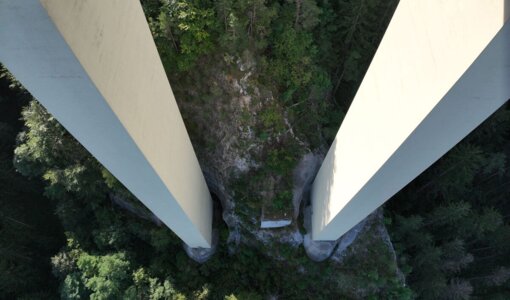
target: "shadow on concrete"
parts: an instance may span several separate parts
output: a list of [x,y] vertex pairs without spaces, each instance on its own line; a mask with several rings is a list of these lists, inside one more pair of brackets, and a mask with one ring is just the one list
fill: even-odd
[[510,0],[503,0],[505,1],[504,4],[504,10],[503,19],[504,21],[509,19],[510,17]]

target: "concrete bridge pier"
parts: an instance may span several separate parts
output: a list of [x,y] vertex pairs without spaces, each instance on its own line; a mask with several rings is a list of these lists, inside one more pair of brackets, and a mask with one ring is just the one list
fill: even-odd
[[510,8],[510,1],[500,0],[483,1],[475,0],[450,1],[434,0],[421,1],[413,0],[401,0],[371,64],[314,182],[311,195],[313,209],[312,224],[312,239],[320,241],[336,240],[386,201],[431,165],[486,119],[510,98],[510,26],[508,20]]
[[0,0],[0,60],[48,111],[100,162],[162,221],[189,246],[207,248],[211,247],[212,203],[211,198],[159,56],[141,6],[139,0],[21,0]]

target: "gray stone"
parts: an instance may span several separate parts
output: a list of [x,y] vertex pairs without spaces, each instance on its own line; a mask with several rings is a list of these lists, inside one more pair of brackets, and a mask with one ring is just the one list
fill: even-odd
[[320,166],[322,160],[322,156],[312,153],[308,153],[303,156],[298,164],[293,171],[293,197],[292,201],[294,210],[294,214],[293,218],[296,220],[299,214],[300,204],[304,196],[309,190],[311,186],[313,180]]
[[338,262],[342,261],[349,246],[355,241],[358,236],[364,229],[368,219],[372,217],[372,214],[368,217],[359,223],[354,227],[342,236],[338,241],[338,247],[332,255],[331,260]]
[[212,237],[211,248],[207,248],[197,247],[193,248],[189,247],[186,243],[183,243],[183,247],[187,255],[193,260],[199,263],[203,263],[207,261],[216,251],[218,245],[219,235],[218,230],[214,229],[213,229],[212,233]]
[[303,243],[305,251],[308,257],[312,260],[318,262],[323,261],[329,258],[332,254],[337,244],[337,241],[313,241],[310,236],[310,234],[306,234],[304,237],[304,241]]
[[304,208],[304,227],[308,233],[304,235],[303,244],[304,248],[307,255],[311,260],[318,262],[325,260],[331,256],[337,244],[337,241],[316,241],[312,240],[309,232],[311,232],[311,217],[312,211],[310,206]]

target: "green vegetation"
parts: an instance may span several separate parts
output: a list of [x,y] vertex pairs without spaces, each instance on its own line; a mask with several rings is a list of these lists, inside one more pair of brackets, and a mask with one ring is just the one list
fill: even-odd
[[[296,299],[317,298],[327,299],[333,297],[348,298],[355,297],[359,291],[376,298],[381,295],[400,294],[403,287],[396,281],[372,280],[376,274],[387,274],[390,279],[393,273],[388,266],[394,264],[386,254],[387,248],[368,240],[368,246],[381,254],[363,260],[364,268],[357,268],[353,265],[338,265],[330,262],[318,264],[309,260],[301,247],[296,248],[284,244],[266,245],[259,243],[250,245],[240,244],[235,253],[230,252],[227,242],[228,230],[224,224],[217,224],[220,234],[220,243],[218,251],[207,263],[201,265],[190,260],[183,251],[181,241],[167,229],[149,221],[143,216],[123,209],[114,203],[112,194],[135,206],[140,204],[106,171],[34,100],[22,112],[25,129],[20,135],[14,162],[25,175],[41,177],[46,181],[45,194],[55,205],[54,209],[63,225],[68,244],[58,250],[37,253],[39,261],[48,265],[51,261],[53,280],[48,267],[42,275],[55,282],[53,286],[40,286],[24,274],[23,281],[28,287],[15,285],[12,281],[5,281],[11,295],[20,296],[30,289],[36,292],[35,299],[57,296],[66,299],[220,299],[227,297],[241,299],[263,299],[270,295]],[[349,286],[337,284],[338,276],[347,276],[351,281]],[[57,236],[62,246],[62,228],[51,233]],[[370,290],[364,291],[366,282],[372,282]],[[31,265],[25,264],[25,271],[31,270]],[[43,287],[51,290],[42,295]],[[55,278],[60,283],[57,292]],[[52,208],[46,208],[46,213],[51,213]],[[9,204],[16,206],[16,201]]]
[[510,262],[507,258],[510,254],[510,204],[507,200],[510,192],[508,185],[510,178],[507,159],[509,146],[510,107],[502,108],[435,164],[394,197],[387,210],[392,222],[390,228],[402,269],[407,273],[408,282],[413,290],[423,299],[466,299],[470,297],[482,299],[508,299],[510,295]]
[[[308,150],[320,149],[332,141],[351,99],[361,80],[396,5],[396,1],[325,1],[307,0],[267,1],[263,0],[181,1],[144,0],[143,4],[158,48],[195,148],[202,163],[217,168],[227,167],[217,160],[225,146],[232,155],[234,147],[248,160],[256,162],[257,167],[251,168],[245,176],[254,180],[245,180],[234,174],[228,183],[228,189],[236,192],[236,208],[258,214],[264,210],[275,216],[292,210],[291,199],[281,197],[290,195],[292,188],[292,171],[303,154]],[[239,127],[253,132],[254,138],[246,138],[234,130]],[[224,136],[234,136],[233,145],[223,146]]]
[[156,38],[164,39],[165,43],[159,43],[166,46],[159,48],[163,50],[161,55],[168,67],[177,66],[178,70],[185,71],[194,67],[198,58],[211,52],[214,48],[212,36],[215,32],[214,28],[217,24],[213,9],[206,7],[200,7],[199,3],[181,0],[177,1],[163,0],[159,8],[160,12],[157,19],[157,33]]
[[[253,237],[262,210],[275,217],[292,210],[292,172],[303,153],[327,147],[332,141],[368,66],[397,2],[369,0],[188,0],[141,0],[150,27],[197,154],[203,165],[220,179],[233,200],[242,240],[239,244],[228,240],[231,228],[217,219],[215,226],[220,235],[217,253],[204,264],[195,263],[186,256],[180,240],[165,227],[106,170],[36,101],[4,69],[0,69],[0,298],[42,299],[59,297],[67,299],[263,299],[274,296],[284,299],[468,299],[510,299],[510,222],[508,154],[509,149],[510,107],[504,107],[443,158],[398,194],[386,207],[386,220],[397,254],[396,259],[389,242],[382,239],[380,222],[371,223],[338,263],[330,260],[320,263],[309,261],[303,248],[272,240],[266,244]],[[244,170],[228,160],[249,166]]]
[[57,293],[58,281],[51,274],[51,268],[49,257],[55,254],[64,243],[63,229],[53,212],[55,208],[53,203],[43,196],[43,186],[39,179],[30,180],[17,173],[12,164],[16,135],[20,130],[23,123],[19,121],[20,109],[30,100],[30,95],[22,90],[19,85],[11,78],[7,78],[7,74],[0,64],[0,299],[13,299],[17,297],[25,299],[41,299],[54,297]]

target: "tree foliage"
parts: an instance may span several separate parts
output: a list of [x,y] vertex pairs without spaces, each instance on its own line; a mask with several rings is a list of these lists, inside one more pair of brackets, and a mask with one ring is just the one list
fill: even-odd
[[[505,271],[509,264],[506,258],[510,253],[510,243],[502,241],[509,227],[508,214],[510,207],[506,201],[510,191],[506,183],[510,178],[506,157],[508,139],[507,114],[509,107],[503,107],[470,135],[396,196],[390,204],[390,209],[395,221],[391,227],[394,240],[400,253],[401,262],[409,272],[408,277],[410,285],[422,299],[468,299],[476,297],[492,299],[507,298],[509,294],[509,282]],[[502,130],[497,132],[502,137],[487,140],[487,136],[492,136],[497,127]]]
[[170,63],[175,62],[178,70],[185,71],[190,69],[195,66],[197,60],[214,49],[214,43],[213,36],[218,25],[212,8],[205,7],[201,7],[198,1],[170,0],[163,0],[161,6],[156,29],[156,36],[162,36],[171,43],[162,46],[164,62]]
[[[330,262],[316,264],[307,260],[303,249],[278,245],[278,259],[267,255],[268,250],[259,244],[241,245],[233,255],[226,242],[229,232],[225,224],[218,224],[221,241],[216,255],[202,266],[190,261],[184,253],[178,238],[164,227],[43,108],[4,68],[0,69],[0,298],[42,298],[54,296],[57,284],[62,299],[262,299],[272,295],[285,299],[333,299],[358,297],[362,291],[367,299],[408,299],[414,297],[410,289],[401,285],[386,245],[367,245],[366,257],[350,257],[341,267]],[[280,183],[273,191],[273,209],[284,210],[291,206],[292,173],[305,141],[310,150],[321,149],[331,143],[376,49],[397,2],[369,0],[160,0],[141,0],[161,58],[174,90],[196,95],[202,101],[218,101],[224,91],[195,80],[205,74],[215,74],[215,79],[246,71],[245,61],[249,61],[250,83],[268,91],[264,100],[253,104],[261,107],[252,131],[265,144],[259,160],[264,164],[232,186],[239,214],[253,220],[249,206],[257,213],[260,202],[268,201],[253,192],[267,182]],[[389,226],[401,268],[410,287],[420,299],[510,298],[510,266],[509,181],[508,161],[510,108],[504,107],[395,197],[387,207]],[[193,140],[199,139],[200,127],[192,123],[193,118],[182,112]],[[44,220],[54,220],[57,215],[63,228],[56,224],[46,226]],[[63,229],[69,242],[58,252],[63,242]],[[11,98],[20,100],[15,106]],[[54,277],[50,277],[50,261]]]

